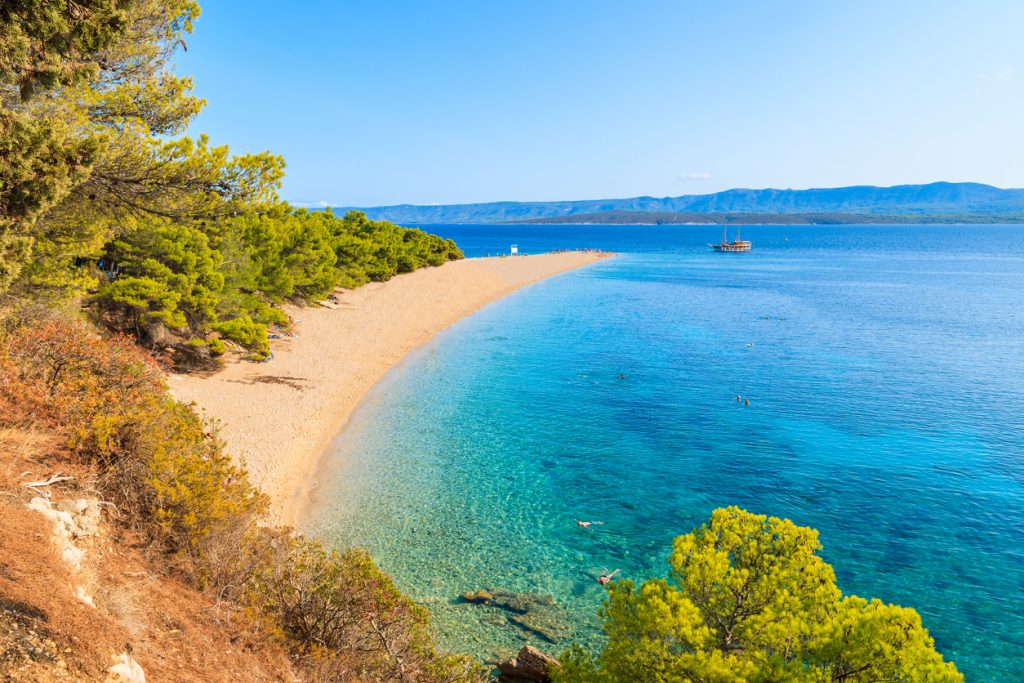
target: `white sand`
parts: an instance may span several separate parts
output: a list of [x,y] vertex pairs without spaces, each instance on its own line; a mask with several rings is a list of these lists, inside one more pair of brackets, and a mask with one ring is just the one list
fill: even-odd
[[294,525],[301,521],[321,456],[366,392],[411,351],[453,323],[518,288],[609,256],[591,252],[567,252],[516,257],[468,259],[395,277],[390,281],[337,292],[338,304],[287,309],[295,321],[295,337],[272,341],[273,359],[266,363],[235,362],[211,377],[173,375],[169,384],[175,398],[195,402],[203,415],[218,422],[229,452],[248,469],[253,481],[271,497],[274,521]]

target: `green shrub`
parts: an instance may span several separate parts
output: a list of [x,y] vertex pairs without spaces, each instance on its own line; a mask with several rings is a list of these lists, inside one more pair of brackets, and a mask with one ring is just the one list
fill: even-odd
[[559,682],[666,681],[767,681],[867,683],[871,681],[904,681],[908,683],[962,683],[964,677],[934,649],[934,643],[914,610],[840,594],[833,569],[816,554],[821,548],[816,530],[797,526],[788,520],[755,515],[735,507],[715,510],[709,524],[675,540],[669,579],[651,579],[638,586],[628,580],[613,581],[601,613],[608,642],[595,658],[576,647],[564,654],[554,677]]
[[93,300],[108,315],[104,318],[108,326],[145,338],[148,326],[157,323],[173,329],[186,329],[194,333],[202,332],[217,316],[216,308],[224,283],[224,277],[219,268],[222,261],[222,255],[212,248],[205,234],[196,228],[169,223],[158,222],[141,226],[108,245],[104,259],[105,265],[116,277],[100,287]]
[[482,669],[468,658],[442,655],[436,652],[428,629],[429,613],[398,591],[388,576],[378,569],[364,550],[353,549],[341,554],[327,550],[315,541],[279,537],[267,545],[272,550],[250,580],[246,600],[252,613],[262,619],[267,628],[320,670],[320,675],[329,680],[354,679],[379,681],[400,680],[485,681]]
[[289,300],[311,301],[321,299],[337,287],[355,288],[371,280],[383,281],[398,274],[464,257],[453,241],[383,221],[371,221],[361,212],[351,212],[340,218],[329,211],[292,210],[282,204],[262,213],[204,222],[197,227],[150,220],[105,246],[103,262],[112,279],[104,278],[92,300],[98,310],[98,318],[108,326],[129,333],[156,348],[179,343],[167,340],[167,329],[180,336],[203,336],[211,328],[263,358],[269,351],[265,334],[255,328],[289,323],[279,304]]
[[222,339],[214,337],[207,340],[207,344],[212,353],[217,356],[222,355],[226,352],[227,348]]
[[261,358],[266,357],[269,353],[269,343],[266,325],[255,322],[248,315],[230,320],[213,323],[212,328],[226,338],[239,344]]
[[211,337],[207,339],[201,338],[193,338],[188,341],[185,346],[198,352],[206,351],[215,356],[219,356],[226,352],[226,346],[221,338],[217,337]]
[[262,301],[254,304],[251,309],[250,317],[256,322],[265,326],[270,325],[275,325],[284,328],[289,327],[291,322],[287,314],[282,310]]

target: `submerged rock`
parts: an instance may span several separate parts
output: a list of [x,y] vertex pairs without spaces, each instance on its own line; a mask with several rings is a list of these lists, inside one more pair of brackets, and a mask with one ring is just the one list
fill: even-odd
[[485,590],[480,590],[475,592],[465,592],[462,597],[464,601],[476,604],[486,603],[495,597],[489,592]]
[[497,620],[487,619],[488,623],[509,623],[532,636],[536,636],[554,644],[573,635],[573,629],[564,611],[550,595],[530,593],[520,593],[497,588],[464,593],[462,597],[465,602],[490,607],[497,611]]
[[489,604],[518,614],[526,614],[533,611],[556,610],[561,610],[552,596],[540,594],[526,593],[519,593],[495,590]]
[[498,668],[501,673],[499,680],[508,683],[546,683],[550,681],[550,669],[558,665],[557,659],[528,645],[522,648],[517,655],[499,664]]
[[551,643],[557,643],[563,639],[571,637],[574,631],[561,613],[539,612],[534,611],[523,614],[508,615],[508,621],[530,634],[538,636]]

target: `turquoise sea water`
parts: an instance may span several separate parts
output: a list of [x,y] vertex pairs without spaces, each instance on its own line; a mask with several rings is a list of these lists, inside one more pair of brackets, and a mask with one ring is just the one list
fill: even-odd
[[[445,646],[486,656],[529,640],[554,652],[570,641],[548,644],[456,597],[465,591],[494,586],[551,595],[575,624],[575,640],[594,647],[601,641],[596,613],[603,595],[594,578],[607,568],[636,579],[665,574],[672,538],[701,524],[715,507],[733,504],[816,527],[844,591],[918,608],[942,651],[974,681],[1024,680],[1024,228],[1013,226],[799,226],[743,228],[756,247],[750,254],[713,254],[705,245],[721,233],[705,227],[434,226],[460,243],[470,256],[506,250],[511,242],[528,252],[595,246],[620,251],[619,257],[523,289],[462,321],[417,351],[372,392],[331,448],[310,529],[339,546],[365,545],[402,588],[430,607]],[[604,520],[604,525],[580,530],[574,519]],[[737,393],[751,400],[749,408],[736,403]]]

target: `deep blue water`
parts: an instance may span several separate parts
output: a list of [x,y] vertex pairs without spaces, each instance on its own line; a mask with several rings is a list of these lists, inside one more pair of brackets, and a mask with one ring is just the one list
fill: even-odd
[[[576,640],[593,647],[601,642],[595,613],[603,594],[593,578],[607,567],[635,579],[665,574],[672,538],[704,522],[714,508],[732,504],[816,527],[844,591],[917,608],[942,652],[974,681],[1024,680],[1024,226],[768,226],[743,228],[756,247],[750,254],[713,254],[705,244],[722,236],[713,226],[429,226],[458,242],[469,256],[506,251],[513,242],[527,253],[562,248],[606,248],[620,256],[519,291],[461,322],[416,352],[371,393],[333,447],[311,528],[334,543],[365,545],[403,588],[431,607],[444,644],[483,654],[520,645],[525,636],[514,628],[488,622],[482,609],[453,601],[462,592],[492,585],[551,594],[577,623]],[[603,527],[576,528],[574,518],[604,520]],[[751,400],[749,408],[736,403],[737,393]]]

